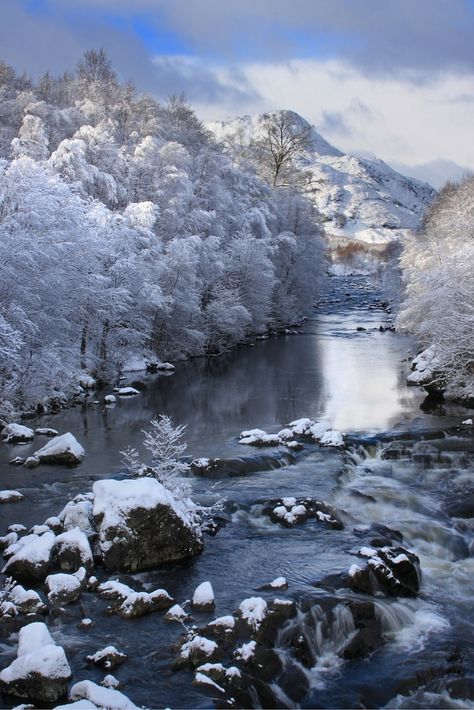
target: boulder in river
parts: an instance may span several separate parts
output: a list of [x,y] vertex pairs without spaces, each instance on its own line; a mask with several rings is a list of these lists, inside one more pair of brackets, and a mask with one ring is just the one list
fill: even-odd
[[381,593],[390,596],[416,596],[420,587],[421,576],[419,559],[416,554],[401,547],[387,547],[377,548],[363,547],[358,554],[368,559],[366,566],[362,568],[354,564],[349,571],[349,586],[355,591],[370,594]]
[[155,567],[163,563],[188,557],[201,552],[203,546],[201,533],[192,523],[188,510],[184,502],[176,500],[172,493],[156,480],[148,477],[138,479],[117,481],[112,479],[97,481],[93,487],[94,496],[93,515],[95,525],[99,535],[99,546],[103,563],[107,571],[135,572]]
[[286,527],[292,527],[309,519],[314,519],[335,529],[343,529],[343,524],[337,511],[331,506],[325,502],[310,498],[299,498],[288,496],[287,497],[266,501],[262,510],[263,514],[268,516],[273,522],[278,523]]
[[207,580],[199,585],[194,592],[192,602],[192,608],[199,611],[210,612],[215,608],[215,599],[213,589],[211,583]]
[[87,657],[86,660],[90,663],[98,666],[107,670],[113,670],[123,663],[127,660],[127,655],[121,652],[114,646],[108,646]]
[[45,624],[41,622],[35,622],[23,627],[20,631],[17,658],[6,668],[0,672],[0,687],[4,693],[40,703],[55,703],[66,695],[71,672],[64,650],[61,646],[56,645]]
[[53,438],[42,448],[35,452],[34,456],[38,458],[41,463],[54,464],[59,464],[76,465],[82,462],[85,456],[85,451],[73,435],[69,432]]
[[14,503],[23,500],[24,496],[19,491],[13,490],[4,490],[0,492],[0,503]]
[[3,436],[4,443],[23,443],[28,442],[33,440],[34,436],[34,431],[30,428],[20,424],[16,423],[12,423],[5,426],[2,432]]
[[52,551],[56,538],[53,532],[50,531],[40,535],[31,534],[19,539],[18,541],[6,549],[5,554],[11,553],[12,555],[1,572],[21,582],[32,583],[43,582],[50,569],[51,565]]

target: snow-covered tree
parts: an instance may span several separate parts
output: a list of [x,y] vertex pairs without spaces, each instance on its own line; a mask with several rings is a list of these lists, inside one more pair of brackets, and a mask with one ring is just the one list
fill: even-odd
[[474,181],[474,177],[469,177],[458,184],[448,184],[439,194],[426,215],[420,234],[406,243],[401,259],[406,295],[399,318],[400,326],[415,333],[423,347],[436,346],[436,374],[446,387],[447,396],[467,398],[474,398]]

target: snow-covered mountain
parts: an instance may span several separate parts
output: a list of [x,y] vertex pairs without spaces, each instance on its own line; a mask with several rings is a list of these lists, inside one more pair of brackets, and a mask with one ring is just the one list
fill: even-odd
[[[331,241],[344,243],[348,239],[362,241],[373,245],[385,244],[409,230],[417,228],[426,209],[436,194],[431,186],[418,180],[401,175],[381,160],[374,158],[363,158],[343,153],[331,145],[299,115],[293,112],[287,112],[296,130],[304,128],[310,130],[310,146],[298,161],[300,167],[310,172],[312,177],[309,191],[325,221],[326,234]],[[208,123],[208,128],[221,140],[237,134],[240,143],[245,144],[261,135],[263,115],[245,116],[228,121]]]

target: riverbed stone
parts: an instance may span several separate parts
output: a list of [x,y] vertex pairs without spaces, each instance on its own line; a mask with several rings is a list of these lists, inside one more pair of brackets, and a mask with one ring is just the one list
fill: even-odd
[[352,566],[349,572],[348,579],[349,586],[355,591],[373,595],[381,592],[389,596],[403,596],[410,597],[417,596],[420,586],[421,577],[420,562],[416,554],[402,547],[384,547],[380,548],[362,548],[361,554],[369,560],[363,568],[356,565]]
[[0,687],[3,693],[39,703],[53,704],[67,695],[68,682],[71,677],[71,671],[63,648],[56,645],[44,623],[34,622],[20,629],[19,645],[16,659],[0,673]]
[[100,552],[105,569],[111,571],[135,572],[153,568],[164,563],[189,557],[202,551],[203,546],[201,533],[191,523],[185,509],[162,484],[150,477],[132,480],[118,481],[109,479],[96,482],[93,487],[94,497],[93,517],[95,526],[98,531]]

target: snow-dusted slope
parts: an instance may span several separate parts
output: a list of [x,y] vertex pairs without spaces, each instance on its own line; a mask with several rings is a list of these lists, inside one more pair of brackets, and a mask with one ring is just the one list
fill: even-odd
[[[382,161],[375,158],[363,158],[343,153],[331,145],[311,127],[311,146],[299,160],[299,166],[312,173],[310,193],[323,216],[327,235],[334,240],[356,239],[373,244],[382,244],[390,241],[404,232],[417,228],[426,209],[436,193],[430,185],[399,174]],[[238,136],[239,143],[248,145],[251,139],[259,136],[263,115],[240,117],[226,122],[216,122],[208,124],[208,128],[213,131],[218,139],[223,139],[232,134]],[[305,119],[291,111],[291,118],[296,128],[309,126]]]

